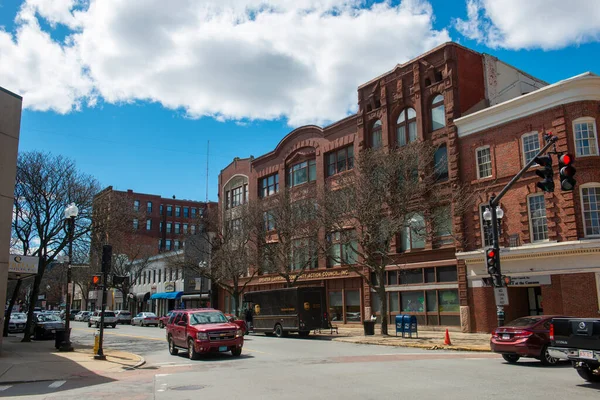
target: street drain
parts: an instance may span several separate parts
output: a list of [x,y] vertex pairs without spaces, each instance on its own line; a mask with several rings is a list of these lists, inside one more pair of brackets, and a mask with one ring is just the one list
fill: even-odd
[[185,391],[189,391],[198,390],[205,388],[207,386],[199,385],[186,385],[182,386],[179,386],[169,387],[169,390]]

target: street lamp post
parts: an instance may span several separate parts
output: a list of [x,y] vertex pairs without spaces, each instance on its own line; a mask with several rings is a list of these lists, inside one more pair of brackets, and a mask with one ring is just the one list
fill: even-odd
[[[504,215],[502,208],[495,202],[496,196],[491,196],[489,204],[489,208],[486,209],[483,216],[487,223],[491,224],[492,232],[492,248],[495,249],[498,253],[496,257],[497,272],[500,276],[492,277],[492,283],[496,277],[501,282],[501,272],[499,252],[499,240],[501,221]],[[497,305],[497,320],[498,326],[503,326],[504,322],[504,305]]]
[[67,281],[66,306],[65,313],[65,334],[64,341],[59,350],[62,351],[74,351],[70,339],[70,312],[71,294],[69,290],[69,285],[71,285],[71,271],[73,260],[73,241],[75,226],[75,219],[78,214],[78,207],[72,202],[64,211],[64,217],[68,232],[68,258]]

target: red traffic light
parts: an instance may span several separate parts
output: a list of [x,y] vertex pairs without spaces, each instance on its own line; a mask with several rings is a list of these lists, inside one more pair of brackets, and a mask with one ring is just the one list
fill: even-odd
[[488,249],[487,256],[490,258],[494,258],[496,254],[494,249],[490,249],[489,251]]
[[100,284],[101,278],[101,276],[99,275],[94,275],[92,278],[92,282],[95,286],[96,285]]
[[560,157],[560,163],[564,164],[566,166],[570,165],[573,161],[573,157],[569,154],[565,154]]

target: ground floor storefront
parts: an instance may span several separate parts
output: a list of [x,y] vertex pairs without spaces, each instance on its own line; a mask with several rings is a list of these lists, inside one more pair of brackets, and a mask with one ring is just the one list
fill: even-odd
[[[600,241],[576,241],[578,242],[550,243],[501,250],[502,273],[510,278],[508,285],[508,305],[504,307],[506,323],[517,318],[530,315],[557,315],[579,317],[598,317],[600,308]],[[496,307],[494,289],[489,284],[488,277],[484,270],[483,251],[478,258],[475,252],[459,254],[462,259],[459,263],[464,263],[468,272],[468,295],[472,332],[490,332],[497,326]]]

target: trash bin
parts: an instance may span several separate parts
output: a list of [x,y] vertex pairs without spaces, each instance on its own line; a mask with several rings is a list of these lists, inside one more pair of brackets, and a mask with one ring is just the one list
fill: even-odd
[[395,323],[396,335],[397,337],[399,332],[403,334],[404,331],[403,318],[405,316],[401,315],[396,315],[395,318]]
[[55,333],[55,348],[58,349],[60,348],[63,343],[65,339],[65,331],[63,330],[57,330]]
[[364,334],[365,336],[370,335],[374,335],[375,327],[375,321],[367,320],[366,320],[363,322],[364,326]]

